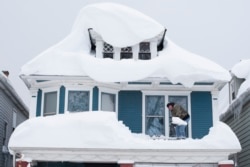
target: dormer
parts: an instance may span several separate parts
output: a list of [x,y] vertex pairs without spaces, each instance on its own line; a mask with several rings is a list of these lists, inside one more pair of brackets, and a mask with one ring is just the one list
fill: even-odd
[[95,55],[95,57],[100,58],[110,58],[116,60],[128,59],[141,60],[149,60],[154,58],[158,56],[158,51],[161,51],[163,48],[163,44],[165,36],[166,29],[162,32],[153,38],[143,41],[135,45],[131,46],[121,47],[123,48],[113,46],[105,41],[103,39],[100,34],[99,34],[91,28],[89,30],[89,35],[91,43],[91,50]]

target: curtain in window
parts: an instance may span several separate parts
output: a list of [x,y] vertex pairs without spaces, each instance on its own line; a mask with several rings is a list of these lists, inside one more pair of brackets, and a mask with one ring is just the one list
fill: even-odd
[[85,111],[89,111],[89,91],[69,91],[68,94],[68,111],[75,112]]
[[146,107],[145,108],[145,120],[146,126],[145,131],[146,129],[146,134],[152,136],[158,136],[165,135],[165,100],[164,96],[146,96],[145,103]]

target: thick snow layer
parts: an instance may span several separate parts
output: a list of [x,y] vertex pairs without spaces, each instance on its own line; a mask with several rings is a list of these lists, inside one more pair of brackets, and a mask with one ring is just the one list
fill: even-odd
[[237,97],[238,97],[244,92],[248,89],[250,89],[250,59],[246,59],[248,60],[243,60],[236,64],[232,69],[233,70],[231,70],[234,75],[238,78],[240,78],[245,79],[245,80],[241,85],[238,92]]
[[[86,112],[69,114],[65,114],[46,117],[38,117],[27,120],[16,128],[11,137],[8,145],[10,150],[15,147],[26,148],[34,147],[53,148],[106,148],[113,149],[111,148],[128,149],[236,149],[240,151],[241,147],[236,136],[228,126],[222,122],[218,122],[215,126],[211,128],[208,135],[201,139],[189,139],[176,141],[159,139],[160,140],[155,140],[143,134],[133,134],[122,122],[117,120],[115,112],[94,111],[92,112]],[[178,145],[174,142],[180,143]]]
[[45,51],[33,59],[22,67],[21,74],[28,75],[61,75],[88,76],[97,81],[104,82],[119,82],[134,81],[144,79],[148,77],[160,77],[168,79],[174,84],[179,83],[190,88],[194,82],[205,81],[229,81],[231,77],[228,71],[212,61],[189,52],[175,45],[171,40],[166,37],[164,43],[164,49],[158,53],[158,57],[151,60],[123,60],[103,59],[95,58],[90,52],[90,43],[88,29],[92,28],[107,42],[118,47],[132,46],[138,43],[156,36],[164,31],[164,27],[150,18],[135,10],[121,5],[109,3],[101,3],[87,6],[83,8],[78,16],[70,34],[63,40]]
[[184,121],[178,117],[172,117],[172,123],[178,125],[187,125],[187,122]]

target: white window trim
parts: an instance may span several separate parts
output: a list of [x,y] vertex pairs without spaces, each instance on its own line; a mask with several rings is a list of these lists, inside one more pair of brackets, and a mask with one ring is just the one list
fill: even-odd
[[[145,97],[148,96],[155,95],[164,96],[165,98],[165,106],[166,106],[169,101],[168,102],[168,97],[171,96],[187,96],[188,100],[188,112],[190,116],[191,119],[190,119],[188,123],[189,124],[188,129],[188,133],[190,138],[192,135],[192,128],[191,130],[192,124],[191,118],[192,119],[191,112],[191,101],[190,97],[191,91],[183,91],[179,92],[173,91],[142,91],[142,125],[142,133],[146,134],[145,133],[145,101]],[[167,111],[167,108],[165,107],[165,123],[168,122],[169,122],[169,118],[166,111]],[[168,137],[169,137],[169,126],[166,126],[165,129],[165,136]]]
[[115,111],[117,118],[118,116],[118,90],[109,88],[105,88],[99,87],[99,91],[98,104],[98,110],[101,110],[101,102],[102,104],[101,97],[102,93],[106,93],[115,94]]
[[41,116],[44,116],[44,101],[45,93],[54,92],[56,91],[57,93],[57,102],[56,111],[56,115],[59,114],[59,99],[60,95],[59,97],[60,91],[60,87],[54,87],[50,88],[45,88],[41,89],[42,91],[42,96],[41,111]]
[[65,100],[64,113],[68,112],[69,113],[73,113],[66,110],[68,110],[68,92],[71,91],[89,91],[89,111],[92,111],[93,110],[92,106],[93,92],[93,87],[79,86],[65,86]]

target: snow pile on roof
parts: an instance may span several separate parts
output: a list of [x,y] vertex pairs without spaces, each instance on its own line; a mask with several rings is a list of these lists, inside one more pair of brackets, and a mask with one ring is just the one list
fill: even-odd
[[[38,147],[47,148],[77,148],[81,149],[88,148],[107,148],[111,149],[115,148],[124,149],[233,149],[240,150],[241,147],[237,138],[230,128],[226,124],[219,122],[212,128],[210,130],[209,134],[202,139],[189,139],[177,141],[167,140],[154,140],[148,136],[143,134],[134,134],[121,122],[117,120],[115,112],[108,112],[97,111],[93,112],[86,112],[69,114],[65,114],[46,117],[38,117],[27,120],[16,128],[11,137],[9,143],[9,150],[15,150],[15,148],[33,148],[31,147],[40,148]],[[178,144],[174,142],[180,142]]]
[[158,57],[151,60],[138,60],[128,59],[124,60],[102,59],[95,58],[90,52],[90,41],[88,31],[89,28],[93,28],[104,40],[114,46],[121,47],[131,46],[154,37],[160,34],[164,31],[164,27],[149,17],[133,9],[121,5],[110,3],[100,3],[87,6],[82,9],[74,25],[70,34],[63,40],[42,53],[26,64],[22,67],[21,74],[28,75],[61,75],[88,76],[97,81],[104,82],[120,82],[135,81],[151,77],[161,77],[170,80],[173,84],[180,83],[190,88],[194,82],[205,81],[229,81],[231,77],[228,71],[212,61],[189,52],[177,46],[170,40],[166,36],[164,43],[164,49],[158,53]]
[[237,97],[238,97],[244,92],[248,89],[250,89],[250,59],[246,59],[248,60],[243,60],[238,63],[235,65],[234,66],[231,71],[232,71],[232,72],[237,78],[241,78],[246,80],[241,84],[241,85],[238,92]]

